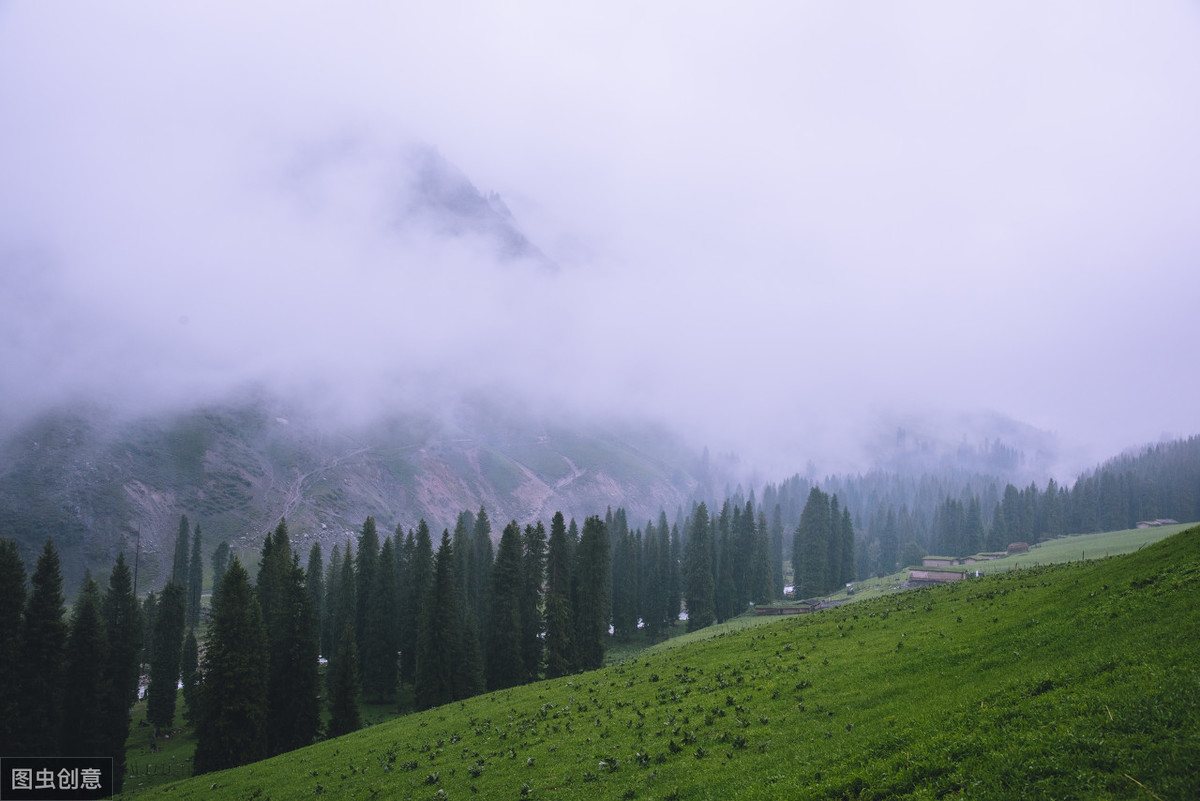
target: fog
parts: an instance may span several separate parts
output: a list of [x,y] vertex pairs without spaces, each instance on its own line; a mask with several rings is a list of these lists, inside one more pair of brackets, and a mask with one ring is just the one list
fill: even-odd
[[[355,419],[477,392],[536,409],[665,420],[699,443],[778,471],[855,463],[865,430],[908,414],[955,424],[970,414],[997,413],[1058,435],[1066,451],[1102,458],[1130,445],[1200,432],[1194,303],[1200,299],[1200,9],[1193,3],[1079,2],[1043,4],[780,2],[717,9],[695,4],[404,4],[206,3],[0,4],[0,390],[9,427],[39,409],[82,398],[137,412],[218,399],[253,383]],[[484,192],[499,192],[521,230],[556,267],[499,258],[484,237],[450,237],[427,220],[399,222],[415,196],[406,152],[428,144]]]

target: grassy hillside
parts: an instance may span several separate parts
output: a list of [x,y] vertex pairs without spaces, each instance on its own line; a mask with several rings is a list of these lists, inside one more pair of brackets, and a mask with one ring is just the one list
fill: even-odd
[[221,799],[372,798],[722,799],[731,798],[932,798],[955,793],[977,798],[1193,798],[1200,757],[1200,529],[1192,529],[1132,554],[1093,562],[1046,566],[870,600],[811,616],[786,618],[651,652],[604,670],[492,694],[394,721],[251,766],[164,785],[139,798]]

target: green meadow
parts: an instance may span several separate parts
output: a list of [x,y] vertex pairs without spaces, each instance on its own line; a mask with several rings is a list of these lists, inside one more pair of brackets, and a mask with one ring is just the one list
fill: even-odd
[[405,798],[420,799],[668,799],[983,798],[1195,798],[1200,758],[1200,529],[1191,529],[1122,557],[1041,566],[866,600],[814,615],[784,617],[682,637],[599,671],[498,692],[384,723],[257,764],[159,785],[135,797],[193,799]]

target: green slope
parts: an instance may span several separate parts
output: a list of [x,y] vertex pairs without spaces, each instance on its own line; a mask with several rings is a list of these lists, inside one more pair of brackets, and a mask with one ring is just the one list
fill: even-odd
[[651,653],[607,669],[493,694],[401,719],[255,765],[163,786],[139,797],[195,799],[399,798],[692,799],[762,798],[933,798],[956,793],[975,798],[1194,798],[1200,760],[1200,529],[1192,529],[1126,556],[1012,572],[863,602],[816,615],[790,618]]

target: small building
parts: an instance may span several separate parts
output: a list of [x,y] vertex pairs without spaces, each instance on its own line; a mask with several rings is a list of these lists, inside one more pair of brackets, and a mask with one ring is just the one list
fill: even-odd
[[938,584],[964,580],[968,574],[967,569],[943,567],[928,567],[918,568],[914,567],[909,569],[909,583],[914,584]]
[[823,608],[822,602],[818,600],[805,600],[793,604],[774,606],[755,606],[754,611],[756,616],[773,615],[783,615],[806,614],[818,611]]
[[1136,524],[1137,529],[1142,529],[1172,525],[1177,525],[1178,521],[1171,519],[1156,519],[1151,521],[1141,521]]
[[940,567],[957,565],[961,563],[960,560],[954,557],[942,556],[925,556],[922,561],[922,566],[927,567]]
[[1028,553],[1030,550],[1030,544],[1023,542],[1015,542],[1010,544],[1007,549],[1007,554],[1010,555],[1017,553]]

